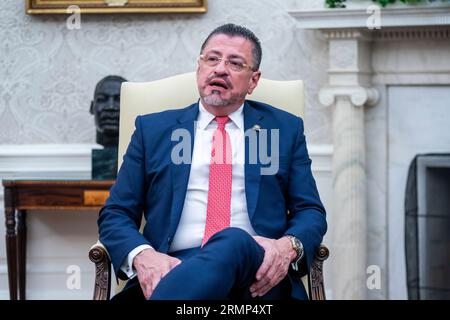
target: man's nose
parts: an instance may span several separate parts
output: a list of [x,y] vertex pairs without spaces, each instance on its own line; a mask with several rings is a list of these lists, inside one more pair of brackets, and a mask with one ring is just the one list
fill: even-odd
[[107,104],[107,108],[110,109],[117,109],[119,104],[119,103],[115,101],[115,97],[114,96],[110,96],[108,99]]
[[226,62],[226,60],[222,59],[215,67],[214,72],[217,74],[227,74],[229,73],[228,66]]

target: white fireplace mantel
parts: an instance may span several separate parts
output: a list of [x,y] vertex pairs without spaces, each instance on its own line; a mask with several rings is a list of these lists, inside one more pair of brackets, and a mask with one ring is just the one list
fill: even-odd
[[[297,21],[298,27],[302,29],[322,29],[320,30],[333,29],[352,28],[363,29],[367,29],[367,20],[373,13],[373,9],[369,10],[366,8],[351,8],[347,9],[304,10],[293,10],[289,12]],[[446,26],[450,25],[450,4],[438,6],[429,6],[386,8],[382,8],[380,12],[381,24],[381,28],[404,27],[441,26]],[[366,6],[370,8],[371,3]]]
[[[393,221],[388,204],[398,200],[388,192],[386,161],[388,138],[385,122],[378,122],[378,130],[374,136],[374,124],[366,121],[375,114],[382,119],[387,112],[388,85],[450,85],[450,66],[447,61],[450,51],[450,3],[436,2],[430,5],[407,6],[401,5],[380,9],[371,1],[348,1],[347,9],[298,10],[288,12],[296,19],[298,29],[318,30],[328,43],[328,83],[324,83],[319,93],[319,102],[333,109],[333,210],[332,241],[329,245],[332,253],[332,296],[338,299],[364,299],[368,297],[387,298],[406,298],[403,241],[403,225]],[[366,282],[368,275],[365,269],[374,262],[380,268],[382,276],[381,290],[369,292]]]

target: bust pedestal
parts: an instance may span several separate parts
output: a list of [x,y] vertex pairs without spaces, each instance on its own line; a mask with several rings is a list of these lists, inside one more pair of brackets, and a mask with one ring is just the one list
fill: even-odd
[[117,147],[106,147],[103,149],[92,149],[92,180],[114,180],[117,175],[117,157],[118,151]]

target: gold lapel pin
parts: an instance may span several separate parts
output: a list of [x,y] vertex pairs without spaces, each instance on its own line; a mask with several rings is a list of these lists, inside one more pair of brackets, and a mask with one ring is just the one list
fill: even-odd
[[252,129],[258,132],[262,129],[261,128],[259,125],[255,124]]

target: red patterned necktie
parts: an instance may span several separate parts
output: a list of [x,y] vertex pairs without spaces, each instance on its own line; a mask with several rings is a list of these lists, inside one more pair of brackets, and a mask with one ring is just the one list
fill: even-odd
[[204,237],[202,242],[202,246],[206,243],[211,236],[225,228],[230,226],[231,199],[232,183],[232,152],[230,138],[225,129],[225,125],[229,120],[229,116],[215,117],[218,127],[213,134],[212,145],[209,178],[209,185],[207,205],[207,213]]

